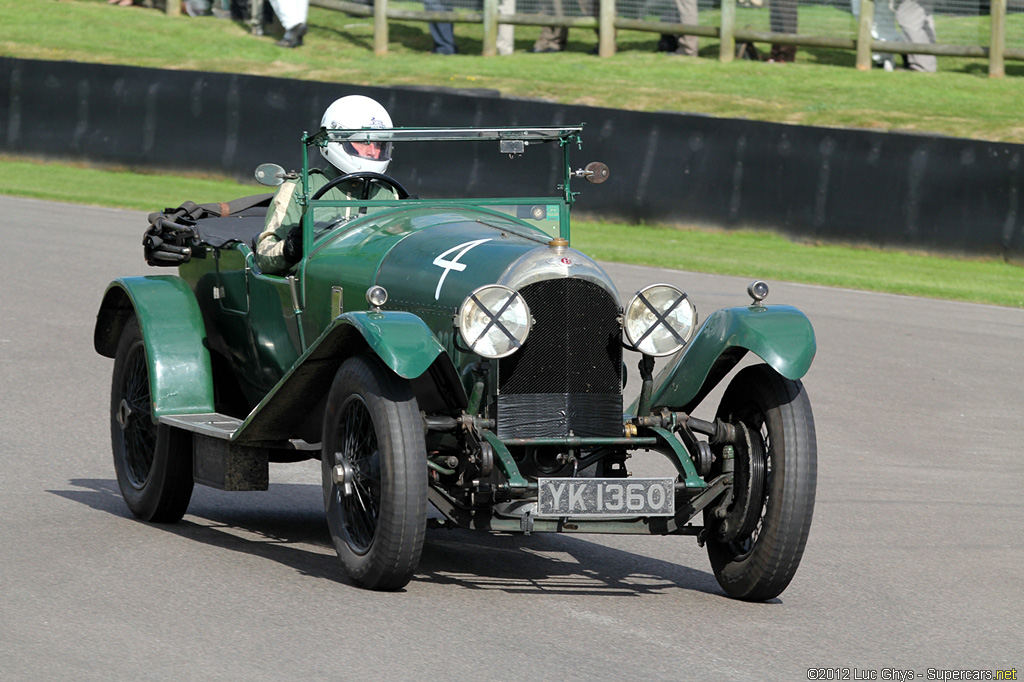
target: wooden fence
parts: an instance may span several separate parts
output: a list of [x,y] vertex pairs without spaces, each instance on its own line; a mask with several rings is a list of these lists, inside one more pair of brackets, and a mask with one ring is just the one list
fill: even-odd
[[[699,36],[720,39],[719,60],[728,63],[735,58],[737,42],[776,43],[807,47],[826,47],[855,51],[857,70],[869,70],[872,65],[872,53],[923,54],[987,59],[989,77],[1005,76],[1005,59],[1024,61],[1024,49],[1006,48],[1007,0],[990,0],[990,41],[988,46],[896,42],[873,39],[871,34],[875,0],[861,0],[857,38],[778,33],[746,30],[736,27],[736,0],[722,0],[719,26],[679,24],[617,17],[615,0],[599,0],[598,17],[555,16],[540,14],[499,14],[497,0],[482,0],[482,11],[437,12],[417,11],[390,7],[388,0],[374,0],[372,5],[343,0],[310,0],[310,5],[343,12],[353,16],[374,17],[374,52],[380,56],[388,52],[389,20],[482,24],[484,33],[482,54],[489,57],[497,54],[497,29],[499,24],[530,26],[555,26],[596,29],[599,35],[598,52],[599,57],[611,57],[616,53],[615,30],[620,29],[666,34]],[[181,11],[181,0],[166,0],[166,13],[177,16]],[[255,30],[259,30],[261,20],[254,18],[251,22]],[[254,1],[249,4],[255,8],[262,4]]]

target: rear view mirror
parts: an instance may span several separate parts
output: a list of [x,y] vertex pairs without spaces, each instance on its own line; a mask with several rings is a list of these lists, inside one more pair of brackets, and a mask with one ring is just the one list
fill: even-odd
[[608,179],[610,171],[607,165],[601,162],[596,161],[588,164],[584,169],[586,175],[584,176],[587,181],[594,184],[600,184],[604,182]]
[[257,167],[255,171],[255,179],[261,184],[268,186],[280,186],[288,176],[280,165],[269,163],[265,163]]
[[604,182],[608,179],[610,172],[608,166],[601,162],[595,161],[588,164],[582,169],[575,170],[571,173],[571,177],[582,178],[593,184],[600,184]]

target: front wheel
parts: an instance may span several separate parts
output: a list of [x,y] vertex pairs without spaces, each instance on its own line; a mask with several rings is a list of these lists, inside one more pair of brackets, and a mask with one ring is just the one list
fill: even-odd
[[416,399],[408,382],[394,374],[373,356],[363,355],[347,359],[338,370],[329,393],[323,425],[322,475],[326,516],[336,550],[350,578],[363,587],[380,590],[398,590],[409,582],[418,565],[424,541],[427,509],[427,466],[423,423]]
[[144,341],[137,319],[133,317],[125,325],[116,351],[111,390],[111,436],[113,457],[119,488],[130,511],[143,521],[171,523],[179,521],[186,512],[193,489],[191,434],[154,422],[152,417],[149,367]]
[[[705,512],[708,535],[707,548],[712,567],[720,585],[731,597],[751,601],[765,601],[780,595],[792,580],[803,554],[812,518],[816,484],[816,437],[811,407],[801,382],[786,379],[766,365],[754,365],[739,372],[727,388],[719,406],[718,417],[737,426],[738,437],[735,446],[735,473],[732,502],[723,519],[712,509]],[[714,468],[721,471],[722,459],[720,451]]]

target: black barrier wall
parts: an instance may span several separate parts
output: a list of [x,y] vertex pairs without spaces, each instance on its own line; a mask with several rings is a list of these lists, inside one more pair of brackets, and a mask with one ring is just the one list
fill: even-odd
[[[611,180],[596,187],[579,182],[581,212],[634,222],[659,221],[773,229],[799,237],[994,255],[1024,261],[1024,221],[1017,206],[1023,189],[1021,163],[1024,146],[931,136],[797,126],[673,113],[643,113],[500,97],[493,91],[472,92],[409,88],[379,88],[240,75],[0,58],[0,151],[141,167],[217,172],[249,179],[257,164],[272,161],[293,169],[300,165],[300,133],[315,130],[328,103],[345,94],[366,94],[384,103],[398,126],[530,126],[586,123],[583,151],[573,150],[574,166],[601,159],[611,167]],[[438,147],[408,143],[397,149],[389,172],[420,196],[555,195],[560,166],[551,162],[556,149],[530,150],[521,158],[503,159],[492,146],[457,144],[439,154]]]

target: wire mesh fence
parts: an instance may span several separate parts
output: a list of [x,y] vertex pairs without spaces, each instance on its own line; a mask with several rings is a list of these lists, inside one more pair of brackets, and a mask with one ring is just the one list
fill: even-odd
[[857,31],[857,22],[852,13],[849,2],[838,2],[830,0],[773,0],[737,0],[735,25],[737,29],[767,32],[848,38],[855,38]]

